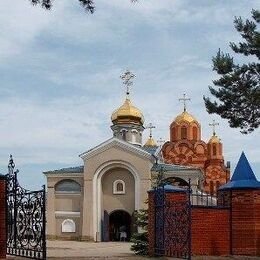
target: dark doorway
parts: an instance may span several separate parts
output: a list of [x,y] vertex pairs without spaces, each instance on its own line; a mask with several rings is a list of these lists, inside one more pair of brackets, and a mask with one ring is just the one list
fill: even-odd
[[112,241],[129,241],[131,236],[131,218],[130,214],[125,211],[121,210],[116,210],[109,215],[109,240]]

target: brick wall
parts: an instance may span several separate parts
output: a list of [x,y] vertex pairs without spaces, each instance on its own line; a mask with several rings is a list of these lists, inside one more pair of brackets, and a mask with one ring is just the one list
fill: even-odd
[[0,258],[6,258],[6,195],[5,184],[6,184],[4,176],[0,175]]
[[260,190],[233,190],[232,193],[232,254],[237,255],[250,255],[255,256],[260,255]]
[[192,225],[191,235],[192,233],[192,255],[226,255],[230,254],[230,209],[220,208],[198,207],[193,207],[191,212],[192,222],[191,227]]

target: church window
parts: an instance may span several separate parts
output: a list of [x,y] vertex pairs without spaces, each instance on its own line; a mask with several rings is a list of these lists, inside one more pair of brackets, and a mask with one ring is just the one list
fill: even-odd
[[181,127],[181,139],[187,139],[187,128],[185,127]]
[[194,126],[193,129],[193,140],[197,140],[198,130],[196,126]]
[[132,142],[135,143],[137,142],[137,137],[138,131],[134,129],[131,131],[132,135]]
[[125,194],[125,182],[122,180],[116,180],[115,182],[114,180],[113,187],[113,194]]
[[76,182],[72,180],[63,180],[59,182],[55,185],[55,191],[59,192],[70,193],[78,193],[82,190],[81,189],[80,185]]
[[216,151],[216,145],[213,145],[213,155],[215,156],[217,152]]
[[63,221],[61,226],[62,232],[63,233],[75,233],[76,231],[76,227],[75,222],[71,219],[67,219]]
[[210,194],[213,195],[214,191],[214,182],[212,181],[210,181]]
[[125,142],[126,140],[126,136],[127,130],[126,129],[122,129],[120,132],[122,136],[122,138]]

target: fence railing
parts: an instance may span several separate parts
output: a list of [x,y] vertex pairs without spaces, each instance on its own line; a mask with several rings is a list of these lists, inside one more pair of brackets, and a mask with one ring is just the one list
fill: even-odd
[[190,195],[191,205],[196,206],[217,206],[217,197],[203,192],[198,190],[196,192],[192,192]]

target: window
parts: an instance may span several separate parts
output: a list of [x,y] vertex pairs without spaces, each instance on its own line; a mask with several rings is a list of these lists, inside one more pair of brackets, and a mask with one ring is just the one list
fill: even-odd
[[62,232],[63,233],[75,233],[76,231],[76,227],[75,222],[71,219],[67,219],[63,221],[61,226]]
[[126,140],[126,136],[127,130],[126,129],[122,129],[120,132],[122,136],[122,138],[125,142]]
[[181,127],[181,139],[187,139],[187,128],[185,127]]
[[63,180],[59,182],[55,185],[55,191],[60,192],[65,192],[65,193],[67,192],[72,193],[77,192],[77,193],[81,191],[81,187],[80,186],[76,181],[70,180]]
[[216,149],[216,145],[214,143],[213,148],[213,155],[215,156],[217,154]]
[[113,194],[125,194],[125,182],[122,180],[116,180],[115,182],[114,180],[113,187]]
[[214,182],[212,181],[210,181],[210,194],[213,195],[214,193]]
[[132,142],[135,143],[137,142],[137,137],[138,131],[135,129],[134,129],[131,131],[132,135]]
[[220,186],[220,182],[218,180],[216,183],[216,192],[218,190]]
[[196,126],[194,126],[193,129],[193,140],[197,140],[198,130]]

